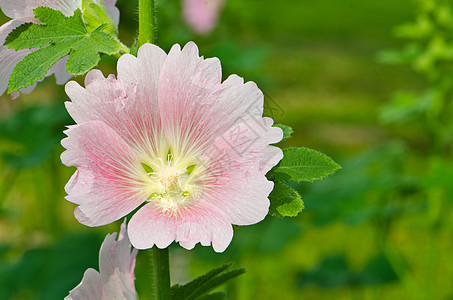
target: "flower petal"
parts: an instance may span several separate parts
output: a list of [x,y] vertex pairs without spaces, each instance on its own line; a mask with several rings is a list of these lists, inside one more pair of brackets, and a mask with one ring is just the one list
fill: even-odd
[[115,6],[116,1],[103,1],[103,3],[107,10],[115,25],[118,26],[120,19],[120,13],[119,9]]
[[153,149],[157,143],[156,139],[160,134],[160,119],[157,109],[157,87],[161,67],[167,55],[158,47],[148,44],[141,47],[137,59],[131,55],[123,55],[118,61],[118,81],[112,76],[105,78],[99,70],[90,71],[87,75],[85,81],[86,89],[75,82],[69,82],[66,86],[66,92],[73,102],[66,102],[66,106],[70,114],[77,123],[93,120],[101,120],[113,129],[131,146],[139,149],[135,150],[145,152]]
[[134,275],[135,263],[137,252],[136,248],[131,251],[131,245],[127,236],[125,220],[121,226],[121,228],[118,239],[116,241],[117,233],[107,235],[100,248],[99,259],[100,273],[91,268],[86,271],[80,284],[72,290],[65,300],[84,300],[88,299],[107,300],[115,299],[136,300],[137,298],[134,283],[135,279]]
[[261,116],[263,108],[263,95],[253,82],[243,83],[243,79],[237,76],[231,76],[221,85],[221,72],[219,60],[215,58],[205,59],[198,57],[198,47],[190,41],[181,51],[178,44],[172,48],[163,68],[159,84],[159,107],[161,111],[162,124],[166,137],[174,148],[181,153],[193,153],[212,143],[216,138],[224,133],[235,124],[256,116]]
[[143,192],[142,188],[137,180],[140,176],[140,163],[131,149],[117,133],[101,121],[90,121],[82,124],[73,126],[65,132],[69,136],[62,140],[62,144],[67,150],[61,156],[62,162],[68,166],[75,166],[79,168],[65,187],[68,194],[67,199],[72,202],[81,205],[75,209],[76,218],[82,223],[89,226],[98,226],[110,223],[126,215],[142,203],[148,197]]
[[58,85],[62,85],[66,83],[72,76],[67,72],[66,73],[66,68],[65,66],[69,56],[67,56],[61,59],[51,67],[46,75],[46,77],[48,77],[55,73],[56,83]]
[[74,289],[70,291],[68,296],[63,299],[65,300],[79,300],[94,299],[98,299],[102,300],[106,299],[104,296],[102,282],[100,274],[95,270],[90,268],[85,271],[82,281]]
[[229,217],[232,224],[241,225],[249,225],[261,221],[268,214],[269,201],[267,197],[272,190],[273,184],[264,176],[283,156],[281,149],[268,145],[282,140],[283,133],[280,128],[272,127],[272,120],[268,118],[256,118],[240,123],[233,127],[213,143],[202,160],[208,168],[208,172],[215,181],[207,182],[209,189],[208,197],[210,202],[224,211]]
[[82,6],[82,0],[61,0],[57,1],[53,0],[20,0],[22,1],[14,0],[2,0],[0,3],[0,7],[4,14],[13,19],[18,19],[20,20],[34,18],[33,10],[38,7],[43,6],[52,8],[60,11],[67,16],[73,15],[74,11]]
[[124,299],[133,300],[137,298],[134,284],[135,278],[134,273],[136,256],[138,252],[136,248],[131,251],[131,245],[126,230],[126,226],[125,222],[121,226],[121,228],[118,240],[116,240],[117,233],[107,235],[101,247],[99,257],[99,266],[105,293],[108,295],[108,299]]
[[213,29],[217,22],[220,12],[224,5],[224,0],[212,0],[208,1],[204,0],[183,0],[183,6],[184,14],[186,21],[197,33],[204,34],[209,32]]
[[162,212],[161,208],[152,202],[141,208],[132,218],[128,226],[128,230],[132,245],[136,248],[141,249],[151,248],[155,245],[160,248],[168,247],[172,241],[179,242],[182,247],[191,250],[198,242],[206,246],[212,243],[212,246],[216,252],[223,252],[231,241],[233,234],[233,229],[228,219],[219,209],[204,201],[201,201],[191,206],[181,210],[179,215],[175,216],[170,216]]

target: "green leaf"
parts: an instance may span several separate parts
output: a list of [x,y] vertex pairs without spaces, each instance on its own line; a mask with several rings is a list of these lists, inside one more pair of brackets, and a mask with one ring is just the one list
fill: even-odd
[[[199,277],[192,281],[184,285],[176,285],[172,286],[173,299],[178,300],[194,300],[206,294],[217,287],[223,284],[229,280],[234,278],[244,273],[245,269],[241,268],[237,269],[224,273],[223,272],[229,268],[233,264],[229,263],[231,264],[226,264],[218,268],[212,270],[204,275]],[[220,299],[218,298],[201,298],[204,299]]]
[[184,285],[176,285],[172,286],[172,291],[173,289],[176,293],[176,298],[174,299],[185,299],[183,298],[178,298],[177,296],[181,294],[182,295],[186,294],[187,295],[188,295],[194,291],[197,287],[203,285],[211,279],[215,277],[226,270],[230,267],[231,267],[232,263],[227,263],[229,264],[225,264],[218,268],[214,269],[203,275]]
[[223,284],[232,279],[246,272],[244,268],[239,268],[220,275],[210,280],[203,285],[198,287],[194,292],[184,299],[189,300],[198,299],[198,297],[203,295]]
[[270,204],[269,214],[273,216],[282,217],[289,216],[293,217],[298,215],[298,213],[302,211],[304,207],[304,204],[298,192],[292,188],[285,184],[280,182],[275,182],[274,188],[269,196]]
[[283,183],[306,181],[311,182],[322,179],[333,173],[341,167],[326,155],[317,151],[306,148],[288,148],[283,150],[284,157],[277,166],[276,166],[270,171],[268,176],[276,181],[285,182]]
[[283,131],[283,136],[282,140],[284,140],[290,138],[294,132],[292,128],[289,126],[281,124],[275,124],[272,126],[281,128]]
[[40,20],[43,24],[24,24],[12,31],[6,40],[5,45],[10,48],[18,50],[32,48],[42,48],[31,53],[16,65],[9,79],[9,93],[16,91],[26,87],[43,78],[51,67],[59,60],[69,54],[69,58],[66,64],[66,70],[70,73],[76,75],[84,74],[97,65],[100,59],[100,53],[112,55],[120,51],[121,43],[111,34],[104,31],[109,24],[103,24],[91,30],[88,29],[84,23],[81,12],[78,8],[71,17],[66,17],[60,12],[47,7],[39,7],[34,10],[36,18]]
[[111,33],[116,35],[118,34],[118,30],[106,8],[102,3],[96,3],[95,0],[82,0],[82,4],[83,18],[87,24],[91,28],[95,28],[103,24],[107,24],[105,32]]

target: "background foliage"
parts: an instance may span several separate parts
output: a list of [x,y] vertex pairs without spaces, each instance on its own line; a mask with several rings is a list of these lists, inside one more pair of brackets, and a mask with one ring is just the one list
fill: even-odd
[[[197,246],[194,252],[177,247],[171,247],[173,283],[181,283],[227,261],[236,261],[235,267],[245,267],[248,272],[227,287],[231,299],[392,299],[453,299],[453,233],[452,212],[453,205],[452,122],[452,97],[453,19],[450,1],[432,0],[369,0],[365,1],[345,0],[287,0],[278,2],[267,0],[228,0],[219,25],[210,37],[195,36],[183,23],[179,1],[163,1],[160,9],[158,43],[167,51],[175,41],[182,44],[194,39],[205,57],[217,56],[221,59],[224,77],[234,73],[256,82],[266,94],[266,114],[294,129],[293,137],[281,143],[283,147],[300,146],[316,149],[334,158],[344,168],[326,180],[312,184],[289,184],[303,196],[305,210],[296,217],[280,219],[273,217],[253,226],[236,228],[233,242],[224,254],[215,254],[211,248]],[[86,267],[96,267],[99,247],[106,233],[118,231],[119,223],[94,229],[81,226],[73,217],[74,205],[64,200],[64,186],[74,169],[64,167],[59,160],[62,148],[59,144],[64,126],[73,124],[62,103],[67,99],[62,87],[55,88],[51,78],[40,84],[33,93],[12,101],[5,95],[0,100],[0,299],[61,299],[79,282]],[[120,38],[130,46],[134,40],[137,16],[135,1],[120,0],[121,17]],[[137,266],[137,288],[143,300],[147,295],[149,259],[141,253]],[[114,72],[115,60],[103,56],[100,66],[105,74]]]

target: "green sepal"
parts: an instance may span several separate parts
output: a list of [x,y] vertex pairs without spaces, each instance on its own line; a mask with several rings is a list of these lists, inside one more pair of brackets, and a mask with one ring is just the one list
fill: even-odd
[[154,171],[149,165],[142,163],[141,163],[141,165],[146,172],[147,174],[155,172]]
[[196,166],[196,164],[192,165],[191,165],[186,168],[187,170],[187,174],[190,175],[192,173]]

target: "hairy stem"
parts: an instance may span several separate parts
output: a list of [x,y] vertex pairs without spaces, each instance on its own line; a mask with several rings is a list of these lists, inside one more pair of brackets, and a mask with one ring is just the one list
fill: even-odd
[[154,286],[154,300],[166,300],[170,299],[170,281],[169,258],[169,253],[168,248],[160,249],[155,246],[151,249],[152,253],[153,272]]
[[154,13],[154,0],[139,0],[139,26],[138,47],[139,47],[146,43],[154,43],[154,31],[155,27],[154,20],[155,20]]

